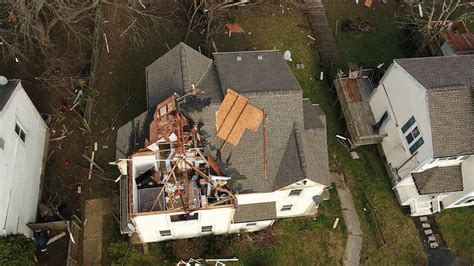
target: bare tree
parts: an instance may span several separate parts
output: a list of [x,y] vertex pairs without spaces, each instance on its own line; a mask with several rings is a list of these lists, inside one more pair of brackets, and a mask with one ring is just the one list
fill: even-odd
[[202,28],[202,32],[206,32],[206,45],[209,41],[210,36],[213,31],[213,22],[214,12],[218,9],[218,5],[212,0],[179,0],[177,3],[185,17],[187,21],[187,31],[184,39],[185,43],[188,39],[190,34],[200,28]]
[[54,47],[51,36],[53,30],[57,27],[63,27],[68,34],[73,36],[80,42],[87,41],[86,35],[88,31],[77,26],[83,21],[87,19],[91,19],[93,15],[93,10],[99,4],[99,0],[79,1],[81,0],[18,0],[11,3],[8,7],[8,17],[4,17],[0,24],[0,42],[2,56],[5,58],[20,58],[27,59],[29,55],[39,52],[45,54]]
[[419,46],[417,54],[424,50],[433,40],[448,29],[452,24],[449,22],[456,21],[472,21],[474,18],[474,12],[470,11],[467,3],[461,0],[431,0],[431,2],[426,2],[423,6],[419,5],[411,6],[411,13],[401,22],[411,33],[410,39],[411,37]]

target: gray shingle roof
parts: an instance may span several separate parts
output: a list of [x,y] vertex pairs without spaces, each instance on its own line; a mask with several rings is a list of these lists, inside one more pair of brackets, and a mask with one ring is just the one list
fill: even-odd
[[[301,87],[292,73],[282,55],[279,51],[257,51],[213,53],[223,91],[225,92],[227,88],[231,88],[239,93],[265,91],[288,90],[301,90]],[[239,62],[237,59],[238,57],[242,59]],[[261,60],[257,59],[261,55]]]
[[433,149],[433,157],[442,157],[465,154],[474,154],[474,87],[466,86],[458,86],[456,87],[438,88],[427,90],[428,102],[432,135]]
[[[319,107],[302,98],[302,91],[291,71],[278,51],[255,52],[223,53],[214,54],[222,59],[237,54],[243,54],[243,60],[262,54],[265,67],[271,68],[279,75],[262,75],[260,71],[238,70],[226,63],[227,68],[220,68],[213,65],[209,68],[199,56],[190,57],[186,55],[186,64],[193,64],[185,69],[196,68],[206,69],[196,85],[204,92],[188,99],[182,108],[193,121],[202,125],[201,130],[207,138],[213,152],[222,145],[222,140],[216,137],[216,126],[215,115],[227,86],[221,84],[223,76],[233,76],[226,71],[236,71],[240,76],[242,71],[248,75],[245,82],[256,82],[254,90],[244,86],[243,95],[249,98],[250,102],[258,108],[265,108],[267,116],[266,129],[268,173],[267,178],[264,177],[263,134],[263,125],[255,132],[246,131],[237,146],[226,144],[219,156],[225,167],[227,174],[232,177],[230,184],[234,190],[241,193],[258,192],[270,192],[306,178],[330,186],[329,178],[325,117]],[[181,59],[179,51],[191,49],[183,43],[174,48],[147,68],[147,82],[148,106],[152,107],[175,92],[183,94],[181,67],[173,65]],[[117,156],[122,157],[137,149],[137,143],[142,143],[148,127],[146,123],[149,116],[145,113],[120,129],[117,138]],[[189,58],[198,58],[199,64],[190,62]],[[299,130],[299,149],[295,129]],[[302,167],[303,156],[306,167],[306,172]],[[237,91],[241,91],[238,87],[232,86]],[[279,82],[282,76],[286,81]],[[276,82],[265,79],[276,79]],[[269,63],[276,65],[272,67]]]
[[276,202],[266,202],[264,203],[246,204],[242,204],[238,206],[234,215],[233,222],[236,223],[240,223],[256,221],[271,220],[277,218],[276,213]]
[[449,56],[431,57],[400,59],[393,60],[397,63],[422,85],[427,89],[438,87],[444,87],[460,85],[469,85],[474,86],[474,55],[462,55],[458,56]]
[[0,86],[0,111],[2,111],[5,106],[16,88],[20,82],[20,80],[9,80],[7,84],[4,86]]
[[193,49],[184,43],[180,43],[164,55],[151,64],[146,68],[147,88],[147,97],[148,109],[152,109],[158,104],[175,93],[182,95],[191,88],[191,83],[197,86],[207,73],[212,66],[212,60]]
[[463,184],[462,177],[461,164],[457,165],[444,167],[436,167],[428,169],[422,172],[418,172],[412,173],[416,186],[420,194],[429,194],[447,192],[459,191],[463,190]]

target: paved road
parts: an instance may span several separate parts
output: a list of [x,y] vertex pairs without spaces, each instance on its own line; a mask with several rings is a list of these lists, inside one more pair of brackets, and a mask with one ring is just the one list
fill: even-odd
[[354,204],[352,195],[349,189],[345,184],[343,176],[337,173],[332,172],[331,175],[332,181],[335,182],[341,204],[344,220],[348,230],[348,239],[345,250],[344,265],[359,265],[360,259],[360,254],[362,247],[362,243],[363,239],[362,236],[361,225]]

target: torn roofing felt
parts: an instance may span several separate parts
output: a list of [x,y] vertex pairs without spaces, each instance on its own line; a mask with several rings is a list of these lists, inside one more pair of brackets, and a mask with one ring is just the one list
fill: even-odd
[[[225,170],[232,178],[229,182],[233,190],[241,193],[262,192],[270,192],[306,178],[330,187],[327,153],[326,119],[319,106],[311,104],[309,100],[303,100],[301,88],[279,51],[257,51],[214,54],[215,62],[200,54],[182,42],[147,68],[147,91],[149,107],[167,98],[173,93],[183,94],[181,66],[176,66],[177,62],[182,62],[180,50],[185,50],[187,73],[199,73],[193,75],[198,81],[196,86],[204,92],[188,98],[181,107],[192,121],[198,125],[214,153],[216,153],[225,166]],[[216,122],[216,113],[222,102],[228,87],[246,97],[256,108],[265,109],[266,116],[267,168],[267,179],[264,175],[263,126],[260,125],[255,133],[249,130],[245,131],[237,146],[227,145],[218,154],[216,150],[222,146],[223,140],[217,137]],[[128,124],[127,129],[118,134],[127,134],[139,121],[134,124]],[[119,136],[120,139],[133,140],[137,138]],[[127,150],[126,145],[121,145],[121,151]],[[129,145],[129,153],[134,149]],[[240,54],[242,61],[236,59]],[[294,130],[299,131],[297,138]],[[193,57],[198,62],[191,62]],[[306,170],[301,166],[306,164]],[[206,65],[211,61],[211,66]],[[163,69],[165,73],[159,73]]]

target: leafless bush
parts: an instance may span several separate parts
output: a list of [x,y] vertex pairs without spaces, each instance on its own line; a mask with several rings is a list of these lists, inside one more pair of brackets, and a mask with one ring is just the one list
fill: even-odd
[[420,13],[420,5],[410,6],[410,12],[401,23],[405,29],[407,29],[412,33],[409,37],[413,39],[415,43],[419,43],[419,48],[418,53],[425,49],[431,42],[451,26],[450,21],[472,21],[474,18],[474,13],[469,8],[467,2],[460,0],[444,0],[440,1],[432,0],[429,2],[425,2],[425,4],[421,6],[421,13]]
[[8,16],[2,18],[0,32],[1,49],[2,57],[7,58],[21,58],[27,61],[30,56],[39,53],[45,54],[54,47],[52,39],[52,33],[55,28],[59,27],[63,27],[65,31],[77,41],[81,43],[89,40],[86,29],[77,26],[82,22],[93,17],[93,9],[98,5],[99,0],[82,1],[76,0],[19,0],[12,2],[8,7]]

